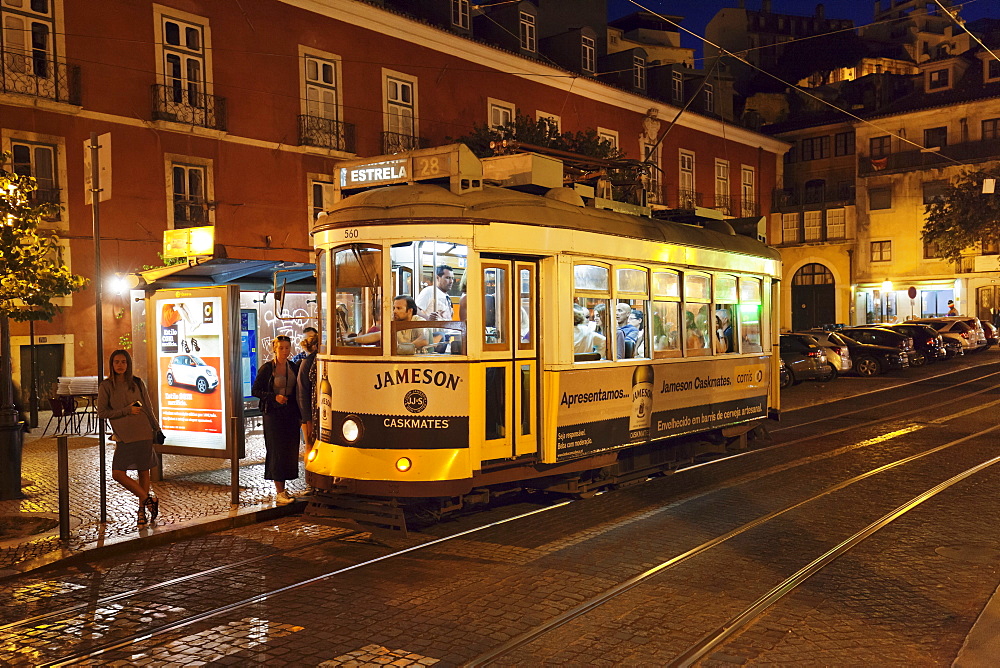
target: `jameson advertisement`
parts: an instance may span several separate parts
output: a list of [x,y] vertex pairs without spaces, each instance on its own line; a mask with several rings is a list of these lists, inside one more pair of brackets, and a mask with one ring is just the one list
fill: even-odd
[[[385,448],[444,449],[469,447],[468,419],[469,395],[467,365],[442,363],[428,364],[378,364],[343,364],[338,370],[336,382],[329,387],[330,423],[328,430],[334,443],[345,445],[340,428],[347,416],[359,417],[363,426],[363,437],[351,446],[362,448]],[[326,431],[321,408],[321,432]],[[321,407],[325,400],[321,390]]]
[[223,376],[223,309],[221,296],[211,295],[198,296],[198,290],[178,290],[158,293],[159,299],[155,302],[156,364],[158,371],[160,422],[169,444],[220,449],[226,449],[223,414],[225,402],[225,380]]
[[559,399],[557,423],[556,459],[564,460],[632,443],[716,428],[766,416],[769,367],[767,358],[706,360],[666,364],[594,369],[559,373]]

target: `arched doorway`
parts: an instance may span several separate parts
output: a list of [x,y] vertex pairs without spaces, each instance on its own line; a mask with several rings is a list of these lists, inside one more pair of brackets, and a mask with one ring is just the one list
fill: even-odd
[[791,302],[792,306],[792,330],[798,331],[835,323],[835,282],[832,273],[823,264],[813,263],[802,266],[792,278]]

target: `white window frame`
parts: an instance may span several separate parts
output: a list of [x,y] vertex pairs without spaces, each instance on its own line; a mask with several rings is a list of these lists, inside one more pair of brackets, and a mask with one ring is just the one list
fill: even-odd
[[637,55],[633,55],[633,86],[638,89],[642,90],[646,90],[646,58]]
[[561,119],[558,115],[536,110],[536,121],[546,118],[554,122],[557,128],[557,132],[562,133]]
[[596,70],[596,39],[586,35],[581,35],[581,70],[588,73],[594,73]]
[[[300,68],[300,89],[301,111],[303,115],[313,116],[339,122],[342,118],[343,103],[342,78],[342,60],[339,55],[299,45],[298,49]],[[310,81],[308,72],[310,60],[321,66],[326,65],[333,70],[334,83],[332,85],[322,81]],[[327,100],[313,104],[311,100],[317,96],[311,90],[322,91],[331,91],[332,95]],[[318,110],[327,111],[329,115],[313,113]],[[321,103],[326,109],[316,109]]]
[[684,78],[682,73],[675,71],[672,74],[671,79],[672,101],[675,102],[682,102],[684,97]]
[[55,186],[60,192],[60,203],[65,207],[61,212],[58,220],[43,221],[40,226],[44,228],[67,231],[69,230],[69,208],[67,204],[69,200],[68,186],[69,182],[66,161],[65,137],[13,130],[4,130],[2,138],[2,151],[13,154],[13,143],[21,143],[48,146],[54,148],[54,161],[53,165],[55,182]]
[[823,241],[823,212],[818,210],[804,211],[803,228],[804,226],[803,239],[806,242]]
[[710,83],[706,83],[703,90],[704,96],[704,103],[705,111],[709,113],[715,113],[714,98],[714,85]]
[[204,170],[204,198],[206,205],[206,214],[205,225],[215,225],[215,208],[209,204],[214,202],[214,163],[212,159],[185,155],[166,153],[164,157],[165,179],[165,190],[167,210],[167,229],[175,229],[174,200],[174,192],[173,169],[175,165],[192,168],[199,167]]
[[[200,29],[201,35],[201,45],[200,54],[195,58],[201,61],[202,78],[200,82],[203,94],[210,96],[214,95],[211,30],[208,18],[154,3],[154,33],[156,53],[156,78],[158,83],[169,85],[168,76],[165,65],[168,52],[179,53],[185,53],[193,59],[196,55],[194,51],[186,50],[178,50],[174,47],[165,44],[164,37],[166,20],[187,24]],[[187,81],[186,74],[182,69],[181,76]]]
[[516,116],[516,108],[514,104],[503,100],[492,98],[488,98],[488,123],[490,128],[500,128],[504,123],[503,117],[507,116],[506,121],[514,122]]
[[[419,128],[418,124],[419,116],[418,103],[419,99],[418,78],[408,74],[382,68],[382,92],[383,114],[383,128],[385,132],[392,132],[403,135],[408,134],[393,128],[393,118],[406,118],[394,113],[394,109],[409,109],[411,114],[409,121],[411,127],[410,136],[419,137]],[[404,102],[398,102],[390,99],[390,80],[410,86],[412,102],[408,107]]]
[[[64,52],[63,31],[57,30],[57,26],[62,25],[62,0],[49,0],[49,12],[43,13],[32,10],[29,1],[25,0],[24,6],[16,7],[0,2],[0,41],[5,51],[5,61],[3,65],[7,70],[39,79],[55,82],[56,54]],[[46,29],[46,43],[43,49],[36,49],[33,40],[33,28],[34,24],[43,25]],[[44,52],[45,71],[40,73],[35,71],[35,57],[38,51]],[[15,26],[15,22],[20,22],[20,26]]]
[[[334,182],[334,176],[326,174],[308,173],[308,189],[307,196],[308,204],[307,221],[310,226],[315,221],[317,213],[316,208],[328,209],[334,202],[335,193]],[[322,200],[318,202],[315,195],[317,187],[320,189]]]
[[800,228],[799,219],[800,217],[798,212],[782,213],[782,243],[786,244],[793,243],[798,243],[800,240]]
[[520,11],[519,14],[519,39],[521,49],[534,53],[537,51],[537,30],[536,17],[529,12]]
[[743,164],[741,167],[741,212],[744,217],[755,215],[755,209],[752,205],[756,203],[757,199],[756,172],[754,167],[749,165]]
[[844,208],[835,208],[833,209],[828,209],[826,213],[826,221],[827,239],[842,239],[846,238],[846,212]]
[[[691,151],[680,149],[679,154],[678,189],[678,206],[681,208],[693,208],[695,205],[696,180],[695,179],[696,157],[695,153]],[[684,207],[684,202],[690,205]]]
[[727,160],[719,159],[715,159],[715,203],[716,207],[720,206],[720,197],[723,202],[729,203],[730,196],[730,165]]
[[470,4],[469,0],[451,0],[451,22],[453,26],[467,30],[470,28]]
[[598,126],[597,131],[599,139],[603,139],[609,141],[616,149],[620,147],[619,135],[618,131],[604,128]]

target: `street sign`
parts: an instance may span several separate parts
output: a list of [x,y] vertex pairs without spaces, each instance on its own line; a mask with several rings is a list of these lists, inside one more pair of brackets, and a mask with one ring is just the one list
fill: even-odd
[[909,298],[911,299],[915,299],[917,295],[917,291],[915,287],[912,286],[908,288],[907,293]]
[[[110,133],[104,133],[98,137],[99,188],[101,189],[99,202],[110,200],[112,183],[111,174],[111,138]],[[91,142],[88,138],[84,143],[84,166],[85,204],[92,204],[92,189],[94,188],[92,174],[92,157]]]

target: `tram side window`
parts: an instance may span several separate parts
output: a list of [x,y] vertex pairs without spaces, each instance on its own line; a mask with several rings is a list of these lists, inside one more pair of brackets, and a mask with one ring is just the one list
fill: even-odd
[[668,271],[654,271],[652,275],[652,295],[654,300],[651,304],[649,323],[654,358],[681,356],[680,278],[678,272]]
[[711,276],[685,272],[684,279],[684,317],[685,355],[690,356],[712,355],[711,337],[712,319],[710,311],[711,291]]
[[761,331],[761,298],[762,294],[761,287],[761,279],[745,277],[740,279],[739,329],[742,352],[747,353],[758,353],[763,351]]
[[616,271],[617,283],[616,288],[617,298],[615,308],[615,314],[617,322],[616,333],[616,358],[620,360],[649,357],[648,339],[649,291],[648,270],[638,267],[618,267]]
[[603,360],[608,359],[608,338],[614,327],[614,314],[608,311],[610,295],[609,268],[605,266],[585,264],[574,265],[574,284],[575,296],[572,304],[574,335],[574,362],[587,362]]
[[720,354],[738,352],[734,332],[736,324],[736,307],[738,302],[737,281],[735,276],[718,275],[715,281],[716,304],[715,315],[715,334],[716,352]]
[[[401,316],[394,311],[392,344],[393,354],[446,355],[466,354],[466,329],[461,305],[464,294],[460,291],[466,284],[466,270],[468,258],[468,247],[462,244],[437,240],[418,240],[394,244],[390,249],[392,284],[397,298],[412,299],[417,309]],[[435,323],[433,327],[416,327],[412,322],[431,321]]]
[[336,305],[334,309],[335,327],[335,346],[339,348],[337,352],[345,354],[362,354],[362,348],[380,347],[378,340],[361,347],[351,340],[360,335],[369,334],[380,331],[381,301],[381,261],[382,253],[381,248],[359,244],[353,244],[333,252],[334,293]]

